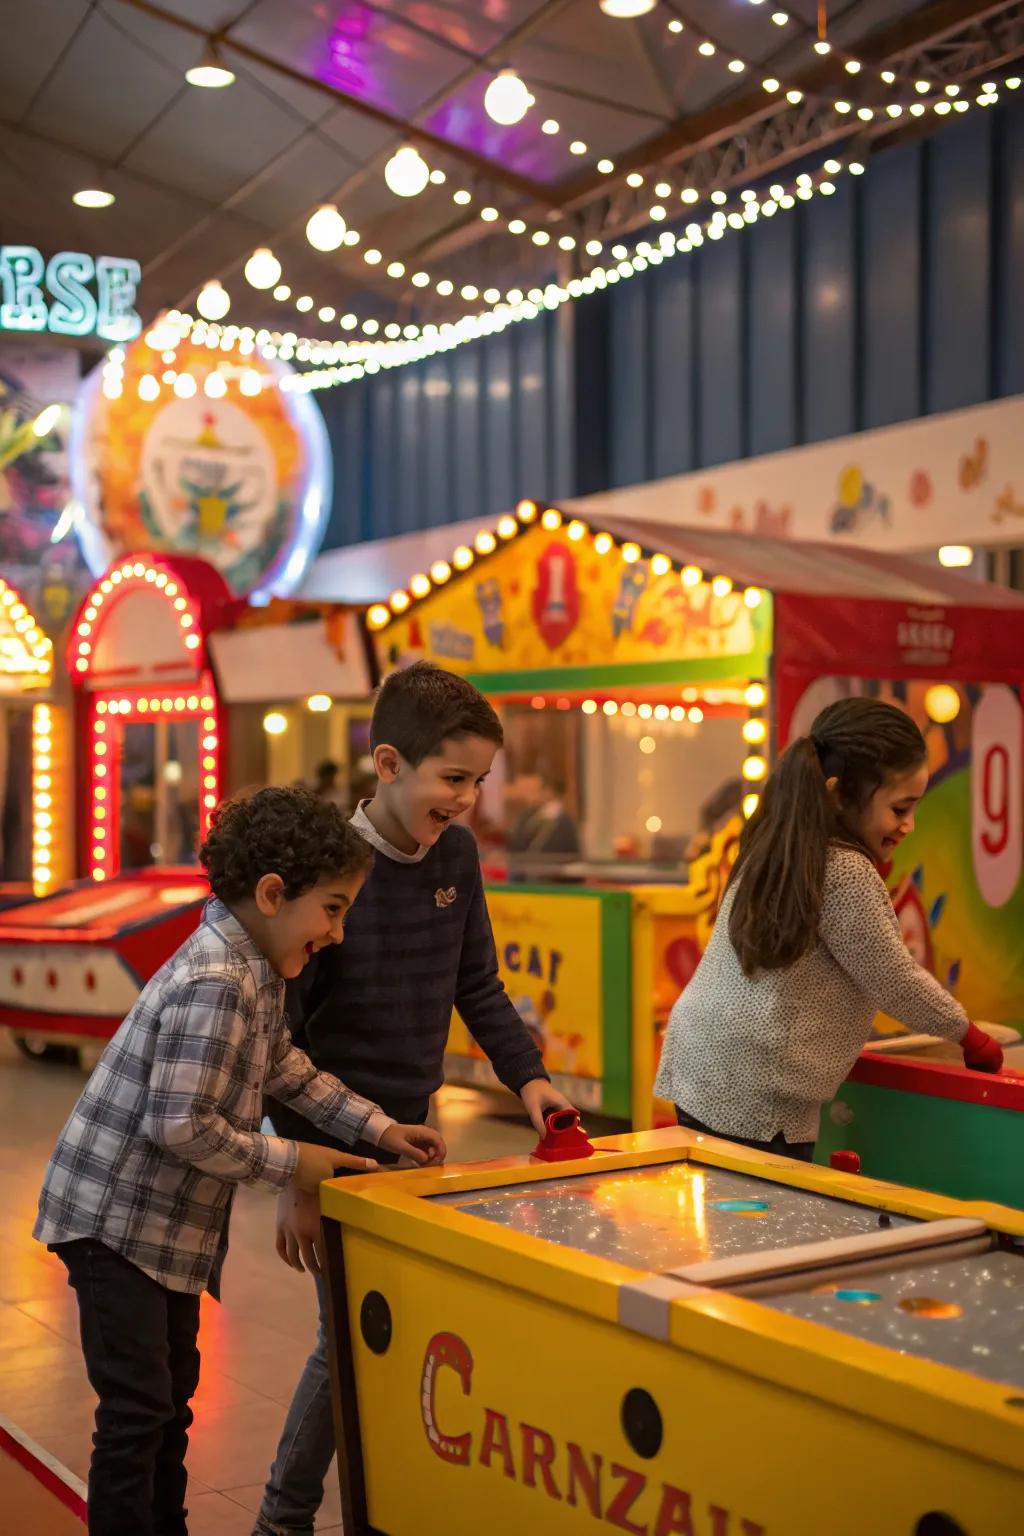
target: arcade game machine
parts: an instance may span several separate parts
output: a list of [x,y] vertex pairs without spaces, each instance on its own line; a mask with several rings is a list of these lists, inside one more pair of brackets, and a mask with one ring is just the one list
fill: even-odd
[[[546,1536],[616,1530],[659,1536],[1007,1536],[1024,1499],[1024,1214],[993,1205],[974,1205],[745,1150],[674,1128],[567,1146],[565,1162],[526,1158],[330,1181],[321,1186],[336,1424],[345,1531],[351,1536],[542,1532]],[[394,1477],[395,1446],[402,1448],[403,1477]],[[552,1131],[543,1152],[561,1151]]]
[[[220,795],[222,747],[220,708],[207,654],[208,633],[228,618],[233,600],[219,575],[201,560],[139,553],[118,562],[99,579],[82,604],[70,632],[68,667],[76,698],[76,758],[78,773],[78,843],[84,878],[29,904],[0,913],[0,1021],[38,1051],[39,1043],[66,1044],[112,1034],[148,978],[194,928],[209,890],[194,853]],[[51,815],[73,822],[72,806],[53,804]]]
[[[837,686],[879,690],[918,713],[927,729],[936,785],[919,813],[920,827],[956,825],[955,837],[920,832],[903,847],[922,866],[888,872],[906,934],[923,920],[962,940],[941,973],[973,1016],[1015,1032],[1024,1016],[1024,888],[1021,884],[1019,674],[1024,645],[1024,597],[904,558],[857,550],[605,519],[600,527],[527,501],[492,529],[455,529],[449,558],[409,572],[416,539],[394,540],[390,568],[378,552],[376,568],[405,576],[366,612],[383,673],[423,655],[470,678],[500,708],[514,774],[562,742],[561,785],[576,784],[582,855],[558,870],[558,880],[495,883],[487,890],[504,980],[543,1048],[556,1082],[582,1107],[650,1125],[659,1027],[700,959],[736,850],[743,817],[754,808],[772,755]],[[973,1141],[960,1191],[1012,1197],[993,1163]],[[450,1079],[487,1083],[487,1067],[456,1020],[448,1065]],[[978,702],[953,734],[939,722],[952,696]],[[1024,1084],[1005,1125],[1013,1145],[1024,1137]],[[355,550],[332,559],[337,598],[345,595],[345,564],[370,558]],[[885,1174],[889,1154],[877,1142],[864,1150],[866,1171]],[[984,1096],[989,1086],[958,1068],[964,1092]],[[616,839],[629,834],[624,870],[615,871]],[[949,850],[966,841],[968,858],[951,871]],[[950,1189],[948,1158],[932,1177]],[[719,800],[718,822],[697,814]]]

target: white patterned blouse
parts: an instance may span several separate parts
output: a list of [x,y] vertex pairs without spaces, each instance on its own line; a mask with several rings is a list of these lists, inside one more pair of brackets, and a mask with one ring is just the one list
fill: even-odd
[[868,857],[848,847],[833,846],[829,853],[817,944],[793,966],[746,977],[729,936],[729,918],[735,887],[728,892],[705,954],[670,1016],[655,1091],[723,1136],[768,1141],[780,1132],[789,1143],[813,1141],[817,1137],[820,1107],[834,1096],[866,1041],[876,1012],[883,1011],[916,1030],[958,1041],[966,1034],[969,1020],[962,1006],[908,953],[885,885]]

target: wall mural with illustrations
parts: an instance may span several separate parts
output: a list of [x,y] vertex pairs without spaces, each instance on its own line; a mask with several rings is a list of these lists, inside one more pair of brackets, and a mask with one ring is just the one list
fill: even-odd
[[65,346],[8,342],[0,343],[0,566],[48,633],[55,634],[70,615],[89,575],[71,532],[67,454],[69,415],[65,405],[73,400],[79,383],[79,353]]

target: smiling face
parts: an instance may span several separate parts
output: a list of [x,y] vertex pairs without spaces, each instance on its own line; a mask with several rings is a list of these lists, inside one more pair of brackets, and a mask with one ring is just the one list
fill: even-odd
[[884,782],[861,810],[847,814],[848,824],[878,862],[884,862],[891,858],[899,844],[914,828],[914,812],[928,785],[928,766],[923,763],[916,768],[893,775]]
[[434,845],[450,822],[475,806],[483,781],[491,769],[497,748],[495,743],[479,736],[468,735],[446,739],[438,750],[413,767],[392,747],[383,743],[374,754],[379,782],[370,817],[380,834],[402,851],[413,853],[417,847]]
[[298,976],[313,955],[328,945],[342,942],[344,920],[365,879],[365,871],[340,877],[326,877],[296,898],[287,900],[277,875],[264,876],[257,887],[256,904],[259,914],[258,942],[271,965],[285,980]]

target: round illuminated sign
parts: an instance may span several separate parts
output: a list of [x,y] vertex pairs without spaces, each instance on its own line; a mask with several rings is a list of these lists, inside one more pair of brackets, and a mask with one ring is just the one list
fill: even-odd
[[[99,368],[83,382],[73,415],[69,457],[73,493],[86,512],[78,531],[85,559],[96,576],[123,552],[140,548],[201,556],[218,569],[235,594],[259,601],[296,590],[321,542],[331,495],[331,454],[325,426],[315,398],[302,391],[280,391],[277,383],[291,371],[281,361],[231,355],[186,341],[177,344],[171,366],[142,337],[126,350],[119,390],[105,394]],[[175,389],[184,376],[196,381],[194,391]]]

